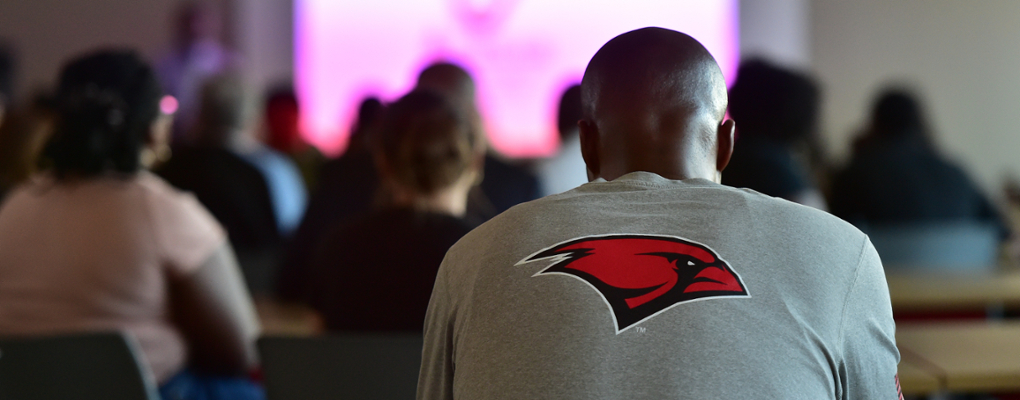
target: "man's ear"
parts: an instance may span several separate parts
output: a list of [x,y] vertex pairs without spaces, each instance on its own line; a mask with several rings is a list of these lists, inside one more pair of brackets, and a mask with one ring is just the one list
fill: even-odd
[[722,172],[726,167],[730,161],[734,149],[735,139],[735,121],[727,118],[717,127],[717,153],[716,170]]
[[581,144],[581,154],[586,164],[590,182],[600,176],[599,141],[600,139],[598,129],[594,122],[587,119],[578,120],[580,146]]

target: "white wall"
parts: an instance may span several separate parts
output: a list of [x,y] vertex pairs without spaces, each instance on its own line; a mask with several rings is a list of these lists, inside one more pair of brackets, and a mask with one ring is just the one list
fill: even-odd
[[[115,46],[136,48],[151,60],[158,59],[170,46],[172,17],[179,0],[0,0],[0,39],[13,44],[18,54],[16,89],[20,97],[39,87],[51,86],[61,66],[68,58],[83,52],[103,46]],[[290,79],[292,74],[292,0],[226,0],[234,3],[228,8],[235,16],[234,22],[226,25],[235,30],[231,36],[245,59],[249,74],[259,88]]]
[[937,141],[946,152],[961,163],[984,187],[989,194],[998,195],[1004,171],[1020,171],[1020,136],[1015,115],[1020,103],[1020,52],[1016,49],[1020,34],[1020,1],[1006,0],[965,1],[961,0],[815,0],[811,6],[812,63],[824,89],[823,124],[832,152],[839,157],[845,157],[852,134],[863,124],[872,96],[887,81],[906,81],[921,89]]
[[154,57],[169,41],[170,23],[167,17],[173,9],[176,0],[0,0],[0,38],[13,44],[18,53],[16,90],[21,95],[38,87],[52,85],[62,63],[72,56],[101,46],[125,46],[139,49],[147,56]]
[[740,50],[742,59],[757,57],[765,58],[776,63],[801,70],[807,69],[811,65],[810,0],[741,0],[739,4],[740,10]]

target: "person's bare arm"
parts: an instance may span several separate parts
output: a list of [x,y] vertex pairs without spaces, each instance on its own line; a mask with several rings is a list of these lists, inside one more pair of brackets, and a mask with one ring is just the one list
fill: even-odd
[[257,363],[254,343],[260,331],[259,323],[251,297],[246,287],[230,244],[224,244],[195,272],[183,278],[172,282],[170,287],[171,305],[176,323],[184,335],[189,345],[189,365],[199,371],[217,374],[242,374]]

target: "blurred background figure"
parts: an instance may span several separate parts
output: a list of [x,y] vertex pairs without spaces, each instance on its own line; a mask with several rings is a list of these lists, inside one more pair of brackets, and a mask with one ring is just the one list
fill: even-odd
[[975,222],[992,225],[1002,238],[1008,237],[1008,230],[997,210],[959,166],[947,160],[936,148],[920,103],[912,92],[896,88],[887,88],[878,95],[873,103],[867,128],[855,141],[850,162],[834,179],[832,191],[832,213],[861,227],[900,224]]
[[815,83],[807,76],[775,66],[762,60],[743,61],[738,70],[737,78],[729,93],[729,112],[737,125],[737,137],[731,161],[722,175],[722,183],[734,187],[748,188],[770,196],[779,197],[802,204],[825,210],[826,204],[808,168],[808,155],[796,149],[803,147],[815,133],[818,110],[819,94]]
[[264,106],[265,134],[264,140],[268,146],[290,157],[299,168],[308,192],[315,192],[319,171],[325,161],[323,154],[315,147],[306,142],[301,135],[300,124],[300,106],[292,87],[288,86],[281,86],[269,91],[266,97]]
[[[481,190],[472,194],[469,206],[469,218],[474,218],[482,222],[504,211],[517,204],[536,199],[539,195],[539,181],[529,170],[502,160],[490,147],[486,154],[482,181],[479,187]],[[476,104],[474,80],[466,70],[458,65],[446,62],[439,62],[428,66],[419,74],[416,89],[433,91],[444,96],[470,118],[481,138],[485,141],[484,124]]]
[[13,88],[15,77],[14,78],[15,57],[12,50],[7,46],[0,43],[0,124],[2,124],[6,110],[10,107],[13,102]]
[[5,193],[26,180],[37,171],[43,149],[52,131],[53,117],[52,105],[49,98],[39,94],[31,103],[9,108],[0,122],[0,201]]
[[440,95],[432,92],[414,91],[404,96],[389,107],[372,151],[387,202],[368,214],[348,224],[333,226],[331,232],[317,245],[309,283],[311,303],[323,316],[328,329],[352,331],[421,331],[436,273],[447,249],[475,226],[465,220],[469,190],[476,185],[484,155],[484,147],[470,119]]
[[541,186],[540,197],[564,192],[588,182],[587,168],[581,155],[578,122],[581,118],[580,86],[575,84],[565,90],[561,97],[558,110],[557,126],[559,134],[560,144],[557,153],[549,159],[540,161],[537,167],[537,173]]
[[254,342],[259,332],[257,317],[222,228],[192,196],[178,192],[146,170],[168,146],[171,116],[161,113],[159,104],[163,94],[153,70],[131,51],[101,51],[75,59],[61,71],[56,97],[57,117],[54,134],[45,151],[50,169],[12,192],[0,212],[0,324],[0,335],[41,335],[88,331],[124,331],[136,339],[165,399],[263,399],[261,389],[242,376],[255,364]]
[[377,97],[367,97],[359,105],[358,117],[352,128],[347,150],[342,156],[326,162],[321,170],[319,187],[313,193],[306,212],[285,253],[277,285],[277,296],[287,300],[307,300],[307,288],[311,257],[317,245],[330,227],[347,223],[353,218],[369,212],[375,204],[383,203],[384,193],[380,193],[378,172],[369,147],[384,112],[384,105]]
[[170,51],[158,63],[158,74],[165,90],[178,100],[179,107],[176,114],[173,142],[183,140],[185,133],[192,129],[198,114],[200,90],[203,84],[207,79],[225,71],[239,67],[240,57],[226,46],[223,42],[222,28],[224,24],[222,4],[215,0],[189,0],[181,2],[176,12],[172,33],[173,41]]
[[228,73],[211,78],[202,88],[201,106],[194,130],[189,134],[189,142],[194,145],[176,148],[173,158],[160,169],[160,174],[178,188],[195,193],[199,199],[227,229],[231,240],[237,250],[252,292],[263,293],[270,290],[283,240],[291,234],[299,222],[304,210],[307,196],[298,169],[289,158],[265,146],[255,138],[251,126],[254,108],[253,98],[239,75]]

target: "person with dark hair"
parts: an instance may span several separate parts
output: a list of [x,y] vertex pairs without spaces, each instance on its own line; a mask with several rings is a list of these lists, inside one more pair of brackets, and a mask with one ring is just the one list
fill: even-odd
[[[179,192],[145,169],[165,157],[172,116],[161,113],[159,103],[164,94],[152,70],[132,51],[99,51],[74,59],[62,69],[56,94],[56,127],[45,154],[50,169],[14,191],[0,209],[0,335],[37,335],[82,331],[124,331],[136,340],[164,398],[173,399],[212,398],[261,399],[261,389],[241,376],[255,364],[254,342],[259,332],[257,316],[222,227],[191,195]],[[220,396],[198,397],[217,392]]]
[[13,100],[14,66],[14,56],[12,51],[7,47],[0,43],[0,124],[2,124],[5,115],[5,111],[9,108]]
[[597,51],[586,68],[581,85],[582,117],[580,121],[581,152],[594,181],[566,192],[521,204],[477,227],[451,247],[437,273],[427,314],[417,399],[549,398],[554,399],[896,399],[898,354],[887,284],[881,263],[866,234],[822,211],[751,191],[720,185],[719,177],[732,155],[735,121],[726,117],[727,95],[723,73],[709,51],[690,35],[662,28],[643,28],[616,36]]
[[[493,150],[489,149],[486,154],[482,181],[477,192],[472,194],[469,213],[470,217],[481,221],[486,220],[516,205],[539,197],[539,182],[536,176],[524,168],[503,160]],[[416,89],[433,91],[446,97],[470,119],[483,141],[486,139],[483,121],[477,107],[475,96],[475,82],[469,73],[461,66],[448,62],[437,62],[428,66],[419,74]]]
[[859,226],[917,223],[971,221],[994,225],[1004,239],[1008,236],[1009,230],[996,209],[960,167],[949,161],[937,151],[920,103],[910,91],[898,88],[888,88],[879,93],[874,101],[867,129],[856,141],[851,159],[845,169],[837,174],[832,187],[832,213]]
[[305,141],[301,134],[300,123],[300,107],[297,96],[291,87],[279,87],[269,91],[266,97],[264,114],[266,133],[264,140],[269,147],[286,155],[292,159],[300,171],[308,193],[313,193],[318,183],[318,175],[325,161],[323,154],[314,146]]
[[420,332],[437,270],[447,249],[474,227],[463,219],[466,212],[468,193],[476,183],[481,166],[484,149],[468,118],[441,96],[430,92],[414,91],[404,96],[389,107],[373,148],[375,161],[388,202],[384,206],[357,220],[337,228],[320,242],[313,260],[309,286],[311,290],[311,304],[324,318],[327,329],[347,331],[401,331]]
[[588,175],[580,151],[580,142],[577,123],[581,118],[580,84],[575,84],[566,89],[561,96],[558,111],[557,125],[559,136],[559,148],[556,154],[552,157],[539,163],[537,167],[537,173],[541,186],[540,196],[556,194],[569,190],[588,182]]
[[794,149],[800,144],[806,143],[815,132],[818,110],[819,94],[815,83],[807,76],[775,66],[762,60],[753,60],[742,63],[738,70],[737,78],[729,93],[730,100],[729,113],[739,125],[733,157],[722,179],[722,184],[740,188],[748,188],[770,196],[778,197],[824,210],[826,206],[825,201],[815,184],[803,156],[799,157]]
[[312,195],[306,212],[292,239],[287,245],[276,283],[276,293],[282,299],[292,301],[307,301],[310,261],[315,247],[331,227],[347,223],[352,219],[370,211],[374,204],[380,203],[379,179],[369,146],[374,131],[378,128],[384,108],[383,103],[377,98],[371,96],[364,99],[359,106],[358,118],[352,127],[347,149],[344,155],[324,163],[320,175],[320,186]]

